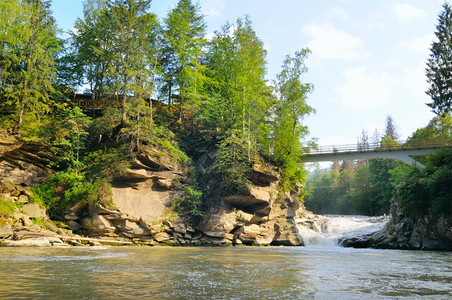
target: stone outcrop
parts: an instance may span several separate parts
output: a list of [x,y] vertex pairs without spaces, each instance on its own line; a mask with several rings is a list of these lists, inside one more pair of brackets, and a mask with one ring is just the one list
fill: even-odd
[[48,148],[39,143],[27,142],[22,141],[13,136],[11,136],[0,133],[0,180],[2,179],[10,182],[14,184],[18,184],[26,186],[33,186],[45,180],[51,175],[51,171],[48,166],[51,162],[55,161],[55,158]]
[[99,205],[92,206],[80,202],[67,210],[65,214],[66,223],[71,230],[84,232],[92,237],[131,241],[135,243],[153,245],[162,244],[175,245],[200,244],[201,233],[189,225],[189,220],[178,216],[171,209],[172,201],[183,196],[180,182],[185,180],[186,170],[168,156],[153,149],[147,149],[145,153],[136,157],[132,162],[130,167],[120,178],[116,178],[112,184],[112,197],[114,209],[110,209]]
[[20,185],[16,185],[6,180],[0,180],[0,201],[12,209],[10,212],[0,211],[0,239],[1,245],[8,246],[40,246],[38,247],[52,246],[57,244],[62,246],[67,244],[58,238],[48,238],[40,236],[35,236],[31,238],[17,240],[16,232],[28,232],[38,234],[59,234],[70,235],[71,232],[56,226],[49,218],[45,209],[41,207],[38,203],[29,202],[32,192],[28,187],[24,187]]
[[[13,214],[0,216],[0,240],[12,239],[17,232],[49,232],[65,236],[73,236],[73,231],[95,239],[153,245],[303,245],[294,220],[300,205],[295,198],[302,186],[294,187],[295,193],[278,194],[280,176],[276,168],[263,163],[255,163],[252,170],[247,175],[251,183],[248,192],[229,196],[219,200],[215,209],[196,221],[187,217],[180,216],[172,210],[172,201],[185,195],[182,188],[187,180],[187,169],[167,154],[152,148],[147,149],[132,160],[130,168],[112,182],[112,194],[113,206],[107,207],[97,204],[78,203],[65,211],[63,229],[56,226],[48,217],[45,210],[35,203],[29,203],[31,192],[29,188],[47,179],[53,172],[46,166],[56,159],[43,145],[23,142],[13,137],[0,136],[0,197],[15,204],[16,208]],[[35,245],[48,246],[64,244],[61,238],[52,238],[48,235],[28,237],[26,241],[10,241],[10,245]],[[212,152],[200,159],[196,166],[200,172],[208,173],[212,171],[216,153]],[[77,245],[81,243],[71,242]]]
[[287,193],[283,196],[278,194],[279,177],[276,171],[267,166],[261,165],[254,165],[252,172],[248,174],[248,178],[254,184],[249,186],[249,193],[242,193],[226,197],[222,199],[218,208],[205,217],[198,227],[201,232],[208,237],[207,240],[215,244],[250,245],[302,245],[303,243],[294,220],[300,205],[293,194]]
[[[92,237],[105,237],[111,239],[131,240],[136,243],[155,245],[159,244],[180,245],[303,245],[294,220],[300,205],[293,194],[288,193],[281,197],[278,193],[279,176],[275,170],[267,166],[257,165],[249,175],[250,180],[254,180],[247,193],[236,194],[222,199],[217,207],[203,217],[200,223],[193,223],[190,219],[179,216],[171,210],[171,201],[183,196],[181,185],[185,179],[185,171],[165,157],[163,162],[157,159],[165,156],[155,154],[153,155],[141,155],[134,160],[131,167],[124,175],[113,182],[113,201],[116,209],[107,209],[101,206],[93,207],[79,203],[66,211],[65,219],[68,226],[74,231],[81,230],[88,233]],[[210,170],[208,166],[203,170]]]
[[339,241],[339,244],[346,247],[365,248],[371,247],[373,248],[396,249],[427,250],[452,250],[452,217],[446,217],[444,214],[440,215],[436,215],[429,211],[425,215],[416,217],[405,215],[400,207],[397,192],[391,201],[391,219],[383,229],[375,233],[356,237]]

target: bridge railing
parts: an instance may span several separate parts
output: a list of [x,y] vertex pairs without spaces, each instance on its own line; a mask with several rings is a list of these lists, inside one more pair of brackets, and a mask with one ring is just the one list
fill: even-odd
[[452,141],[448,140],[427,140],[429,141],[413,142],[408,141],[400,142],[385,142],[375,143],[355,144],[335,145],[325,146],[321,146],[306,148],[306,154],[323,154],[355,152],[382,151],[386,151],[392,149],[396,150],[407,149],[433,147],[449,146],[452,145]]

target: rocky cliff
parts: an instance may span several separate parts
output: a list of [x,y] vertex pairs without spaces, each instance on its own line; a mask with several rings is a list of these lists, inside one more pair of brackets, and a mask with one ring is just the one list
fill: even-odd
[[381,230],[375,233],[348,239],[341,240],[339,244],[346,247],[365,248],[370,247],[375,248],[394,249],[431,250],[452,250],[452,217],[447,217],[443,214],[439,215],[428,212],[421,216],[409,216],[404,213],[400,206],[397,192],[391,201],[391,218],[387,225]]
[[[47,166],[54,158],[42,145],[22,142],[14,138],[2,138],[0,142],[0,179],[2,183],[0,193],[3,199],[14,202],[14,212],[2,216],[0,239],[18,238],[16,233],[25,231],[32,232],[52,232],[59,235],[73,236],[72,232],[102,241],[104,240],[154,245],[303,245],[294,218],[301,207],[295,197],[301,190],[301,186],[295,187],[294,193],[278,194],[279,174],[274,168],[261,164],[255,164],[248,176],[252,183],[249,187],[249,192],[229,196],[219,200],[217,206],[209,211],[201,220],[179,215],[173,209],[173,200],[182,197],[184,193],[182,187],[187,181],[187,170],[165,154],[152,149],[148,149],[132,161],[131,166],[120,178],[116,178],[112,183],[112,206],[107,208],[99,204],[88,204],[81,201],[67,210],[64,217],[65,222],[56,226],[38,204],[29,202],[30,191],[29,186],[35,185],[49,177],[52,172]],[[210,167],[204,163],[204,167],[197,165],[204,171]]]

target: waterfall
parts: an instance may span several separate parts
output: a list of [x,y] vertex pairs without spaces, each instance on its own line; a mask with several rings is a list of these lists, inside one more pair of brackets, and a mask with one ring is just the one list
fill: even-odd
[[338,239],[345,237],[353,237],[378,231],[384,227],[388,220],[388,217],[384,216],[378,217],[356,216],[334,215],[318,215],[312,219],[296,219],[297,226],[306,246],[322,245],[323,246],[336,246]]

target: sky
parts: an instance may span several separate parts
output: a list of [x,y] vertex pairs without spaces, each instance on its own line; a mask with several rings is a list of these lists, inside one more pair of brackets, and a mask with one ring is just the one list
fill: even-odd
[[[286,55],[294,55],[295,51],[308,47],[312,52],[306,62],[309,70],[301,80],[314,84],[314,92],[308,96],[308,103],[317,113],[307,117],[302,122],[310,129],[310,137],[316,138],[320,146],[355,144],[364,129],[371,137],[376,131],[383,132],[387,115],[391,116],[396,125],[401,139],[406,139],[417,129],[425,126],[434,117],[426,103],[432,102],[425,93],[428,88],[425,75],[426,62],[429,56],[431,44],[434,40],[438,16],[441,11],[444,0],[252,0],[199,0],[201,11],[205,16],[209,37],[227,22],[233,23],[248,14],[258,37],[262,40],[267,51],[268,72],[267,79],[271,82],[281,70],[282,63]],[[66,32],[72,29],[76,18],[83,17],[81,0],[53,0],[53,11],[59,28]],[[178,0],[152,0],[151,9],[161,20],[177,5]]]

